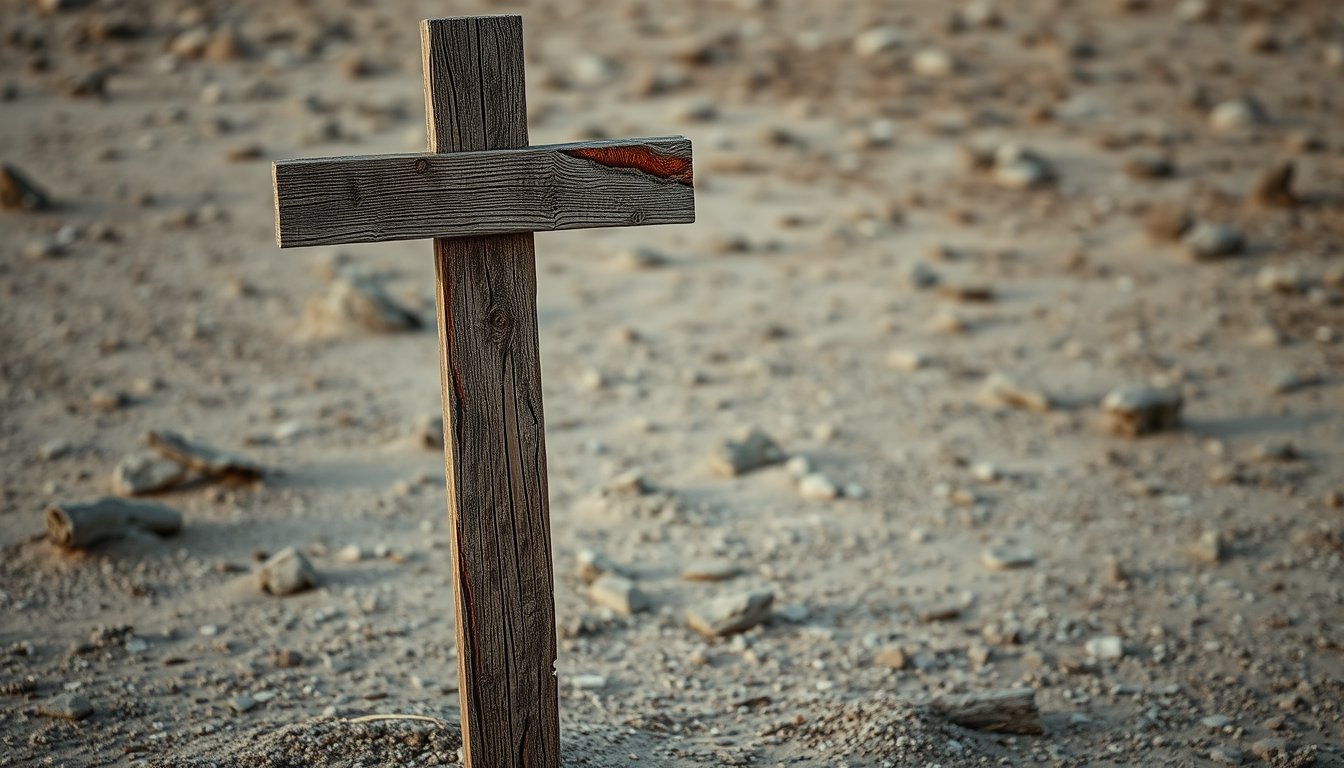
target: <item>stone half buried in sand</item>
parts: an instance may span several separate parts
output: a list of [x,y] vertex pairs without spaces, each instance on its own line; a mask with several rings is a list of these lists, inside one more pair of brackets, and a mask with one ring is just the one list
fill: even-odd
[[1157,388],[1138,386],[1121,386],[1106,396],[1102,403],[1106,427],[1111,431],[1125,436],[1134,437],[1155,432],[1174,429],[1179,425],[1183,398],[1180,388]]
[[114,469],[112,475],[112,487],[115,494],[123,496],[133,496],[164,491],[184,481],[188,473],[187,467],[181,463],[171,460],[151,451],[135,451],[125,456]]
[[45,522],[50,540],[57,545],[66,548],[82,548],[104,539],[123,536],[133,529],[165,535],[176,533],[182,526],[182,515],[172,508],[153,502],[106,497],[93,502],[74,504],[54,504],[45,511]]
[[269,558],[256,573],[257,584],[259,588],[274,595],[282,596],[292,594],[313,588],[318,584],[318,578],[316,572],[305,556],[294,547],[287,547]]
[[626,616],[648,610],[651,604],[648,596],[639,589],[631,579],[612,573],[607,573],[596,579],[589,587],[588,597],[594,604],[610,610],[617,615]]
[[341,273],[327,288],[310,298],[306,304],[300,334],[304,338],[324,338],[359,332],[377,332],[382,333],[415,330],[423,326],[417,315],[394,300],[386,293],[380,283],[370,277]]
[[686,615],[688,625],[694,630],[707,638],[723,637],[748,630],[770,619],[774,596],[773,591],[767,588],[725,595],[707,600],[688,609]]
[[224,477],[243,480],[253,480],[262,477],[266,470],[260,465],[239,455],[218,449],[199,441],[189,439],[171,430],[149,431],[144,438],[144,442],[165,457],[212,477]]
[[716,447],[711,456],[711,468],[718,474],[728,476],[736,476],[783,461],[786,457],[774,440],[757,428],[752,428],[735,440],[727,440]]

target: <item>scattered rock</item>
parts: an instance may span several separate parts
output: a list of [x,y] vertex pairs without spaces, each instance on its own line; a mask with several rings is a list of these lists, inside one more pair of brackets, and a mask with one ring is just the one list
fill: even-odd
[[1028,388],[1003,374],[996,371],[986,378],[980,393],[981,400],[992,407],[1013,407],[1042,412],[1049,411],[1052,405],[1048,396],[1042,392]]
[[629,270],[646,270],[659,268],[667,265],[668,260],[662,253],[655,249],[647,247],[635,247],[618,251],[614,259],[617,264]]
[[1111,431],[1125,436],[1134,437],[1155,432],[1174,429],[1179,425],[1183,398],[1179,388],[1156,388],[1137,386],[1121,386],[1109,393],[1102,402],[1101,406],[1106,418],[1106,426]]
[[1171,205],[1162,205],[1148,209],[1144,216],[1144,230],[1152,240],[1159,242],[1177,242],[1193,225],[1193,220],[1184,207]]
[[1270,389],[1276,393],[1285,394],[1318,384],[1320,378],[1313,373],[1301,371],[1293,367],[1275,372],[1270,381]]
[[595,604],[608,609],[619,616],[626,616],[647,610],[651,604],[649,598],[628,578],[612,573],[600,575],[588,588],[588,596]]
[[784,461],[785,455],[772,438],[757,428],[752,428],[736,440],[728,440],[719,445],[711,455],[711,467],[716,473],[727,476],[737,476],[770,465]]
[[1215,565],[1221,562],[1226,556],[1226,550],[1221,532],[1216,530],[1210,530],[1202,533],[1198,539],[1186,547],[1187,554],[1193,559],[1203,564]]
[[957,61],[947,52],[940,49],[923,49],[914,54],[911,60],[911,69],[916,74],[928,77],[944,77],[955,73],[957,69]]
[[1256,277],[1256,285],[1259,290],[1265,293],[1295,294],[1300,292],[1307,286],[1307,281],[1296,267],[1288,266],[1281,266],[1267,265],[1260,270]]
[[170,535],[179,531],[182,524],[182,515],[175,510],[158,503],[106,497],[93,502],[77,504],[53,504],[45,510],[45,522],[49,539],[56,545],[67,548],[82,548],[107,538],[119,537],[134,529],[164,535]]
[[895,647],[887,647],[876,652],[873,657],[873,663],[878,666],[886,667],[891,669],[902,670],[908,666],[909,660],[907,656],[901,648]]
[[917,290],[930,288],[935,286],[942,280],[938,272],[922,262],[916,261],[910,265],[905,275],[906,280],[910,287]]
[[50,200],[44,192],[29,180],[27,176],[14,166],[8,164],[0,165],[0,207],[7,209],[34,211],[50,208]]
[[897,350],[888,354],[886,362],[889,367],[903,371],[912,372],[928,366],[931,362],[929,357],[919,352],[904,350]]
[[356,563],[365,559],[366,554],[363,548],[357,544],[349,544],[336,553],[336,558],[342,562],[351,563]]
[[303,662],[302,654],[296,651],[288,649],[274,649],[271,653],[271,662],[276,666],[282,668],[296,668],[302,666]]
[[89,701],[80,695],[73,693],[64,693],[53,697],[39,704],[38,713],[42,716],[72,720],[81,720],[92,714],[93,708]]
[[422,414],[415,419],[414,432],[416,441],[421,447],[431,450],[442,450],[444,446],[444,430],[443,417],[441,413]]
[[218,449],[199,441],[189,439],[173,431],[159,430],[147,432],[144,438],[145,443],[165,457],[212,477],[224,477],[241,480],[250,480],[261,478],[266,472],[262,466],[236,454]]
[[719,637],[745,631],[769,619],[775,594],[769,588],[725,595],[702,602],[688,609],[686,615],[689,627],[707,638]]
[[1275,208],[1290,208],[1297,204],[1297,200],[1291,188],[1294,174],[1294,164],[1290,161],[1284,161],[1260,172],[1254,180],[1248,197],[1251,203],[1262,207]]
[[1214,107],[1209,114],[1209,125],[1216,130],[1226,132],[1245,130],[1260,125],[1266,121],[1266,114],[1260,104],[1251,97],[1244,97],[1221,103]]
[[1124,644],[1120,637],[1112,635],[1094,638],[1087,641],[1084,646],[1085,650],[1089,655],[1099,660],[1112,661],[1122,658],[1125,654]]
[[584,690],[596,690],[605,688],[608,682],[607,678],[601,675],[593,674],[579,674],[571,677],[570,680],[572,686],[577,689]]
[[1041,156],[1029,149],[1015,144],[1005,144],[997,149],[994,156],[994,177],[997,184],[1003,188],[1019,190],[1039,188],[1047,185],[1054,181],[1055,173],[1050,163]]
[[133,496],[164,491],[182,482],[187,476],[187,467],[175,461],[167,459],[156,453],[148,451],[136,451],[124,457],[114,469],[112,476],[112,484],[113,492],[122,496]]
[[320,338],[360,331],[385,333],[420,329],[423,325],[417,315],[394,300],[385,292],[380,284],[371,278],[344,274],[338,276],[329,286],[308,300],[305,307],[300,335],[309,338]]
[[1242,753],[1238,750],[1234,748],[1225,746],[1219,746],[1209,750],[1209,756],[1210,760],[1216,763],[1231,765],[1241,765],[1244,761]]
[[731,560],[723,558],[693,560],[682,568],[681,578],[688,581],[700,581],[713,582],[724,581],[736,577],[740,572],[739,566]]
[[1253,743],[1250,748],[1253,755],[1267,762],[1271,762],[1287,754],[1288,748],[1286,739],[1270,737],[1258,740]]
[[73,445],[67,440],[63,438],[58,438],[47,442],[40,446],[37,453],[39,458],[46,461],[56,460],[64,457],[70,454],[73,450]]
[[811,472],[800,479],[798,485],[799,492],[805,499],[814,500],[832,500],[840,496],[840,490],[832,480],[821,472]]
[[881,26],[866,30],[854,38],[852,45],[853,52],[861,58],[871,58],[881,53],[897,48],[901,43],[901,34],[895,27],[887,26]]
[[274,555],[265,562],[256,574],[257,585],[263,590],[277,596],[293,594],[316,586],[318,582],[317,574],[305,556],[294,547],[287,547]]
[[1141,152],[1130,156],[1124,161],[1123,170],[1128,176],[1138,179],[1154,179],[1167,178],[1173,175],[1175,171],[1174,165],[1168,157],[1162,154],[1154,152]]
[[1211,730],[1220,730],[1230,724],[1230,718],[1224,715],[1211,715],[1200,719],[1200,723]]
[[974,730],[1027,735],[1039,735],[1043,733],[1039,712],[1034,699],[1034,689],[1026,687],[975,692],[938,697],[929,702],[930,709],[957,725]]
[[671,111],[670,116],[674,121],[688,123],[708,122],[714,120],[718,114],[717,106],[712,100],[705,98],[694,98],[677,103]]
[[604,574],[617,574],[628,578],[632,575],[629,571],[602,554],[590,549],[584,549],[577,554],[577,569],[579,577],[587,584],[591,584]]
[[1229,225],[1209,223],[1200,223],[1193,226],[1182,238],[1182,242],[1189,256],[1198,261],[1212,260],[1240,253],[1246,244],[1241,230]]
[[961,609],[953,606],[942,606],[922,611],[918,616],[918,620],[922,623],[927,624],[954,620],[960,617],[961,613]]
[[992,547],[982,551],[980,559],[984,566],[993,570],[1008,570],[1028,567],[1034,565],[1036,561],[1035,553],[1030,549],[1022,547]]
[[253,709],[258,705],[258,701],[252,696],[245,694],[240,694],[229,699],[228,704],[230,708],[239,713],[245,713]]

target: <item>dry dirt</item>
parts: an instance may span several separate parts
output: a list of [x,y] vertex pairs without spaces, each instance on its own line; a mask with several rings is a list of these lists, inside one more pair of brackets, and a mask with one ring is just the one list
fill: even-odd
[[[409,151],[424,147],[418,21],[429,16],[516,12],[525,16],[532,143],[683,133],[695,141],[697,224],[536,235],[566,765],[1207,765],[1221,763],[1344,766],[1344,305],[1344,9],[1335,1],[1006,0],[954,10],[941,3],[682,2],[93,2],[0,0],[0,156],[49,193],[51,210],[0,210],[0,685],[0,765],[430,765],[456,762],[458,704],[442,455],[418,440],[417,423],[440,405],[430,246],[420,241],[283,253],[274,245],[269,160]],[[178,536],[140,534],[65,553],[43,539],[43,509],[109,494],[111,471],[150,428],[179,430],[272,468],[259,484],[194,482],[154,497],[185,515]],[[340,271],[357,269],[424,322],[420,331],[358,333],[304,307]],[[986,734],[948,725],[923,705],[937,694],[1033,686],[1045,735]],[[710,472],[712,448],[752,425],[842,487],[840,499],[805,498],[783,464],[730,478]],[[1131,440],[1101,426],[1101,398],[1119,384],[1178,387],[1185,400],[1179,428]],[[775,617],[740,636],[709,643],[687,627],[684,610],[718,594],[766,587],[775,592]],[[1171,205],[1245,235],[1241,253],[1200,261],[1144,230],[1147,212]],[[632,570],[653,608],[619,617],[589,602],[575,559],[589,548]],[[321,586],[286,598],[259,592],[248,570],[287,545],[308,553]],[[975,157],[1008,141],[1030,148],[1054,173],[1035,188],[1010,188],[1022,169],[976,170]],[[1048,398],[1047,411],[985,399],[983,386],[997,372]],[[741,574],[717,584],[681,580],[682,565],[705,556],[731,559]],[[1292,198],[1252,194],[1258,173],[1292,161]],[[986,547],[1029,548],[1035,562],[1002,572],[980,562]],[[39,714],[65,692],[86,698],[93,714],[74,722]],[[1125,169],[1167,158],[1175,172],[1155,179]],[[607,488],[633,470],[648,489]],[[1249,95],[1264,113],[1221,106]],[[351,722],[370,713],[427,717]]]

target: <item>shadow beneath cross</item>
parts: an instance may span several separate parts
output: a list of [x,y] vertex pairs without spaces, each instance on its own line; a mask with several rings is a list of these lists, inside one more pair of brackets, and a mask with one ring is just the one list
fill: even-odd
[[1204,438],[1226,438],[1280,432],[1303,431],[1323,422],[1331,420],[1339,414],[1324,412],[1313,412],[1283,416],[1277,416],[1266,414],[1217,419],[1194,419],[1186,417],[1182,418],[1182,426],[1190,434]]

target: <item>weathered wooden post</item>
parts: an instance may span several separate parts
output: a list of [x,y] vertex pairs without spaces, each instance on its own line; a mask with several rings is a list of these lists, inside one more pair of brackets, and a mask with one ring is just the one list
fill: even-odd
[[690,142],[681,137],[528,147],[521,16],[428,19],[421,24],[429,150],[434,153],[284,161],[273,166],[278,244],[283,247],[434,237],[449,511],[452,549],[462,727],[468,766],[559,766],[559,736],[554,601],[532,231],[692,222],[694,215]]

